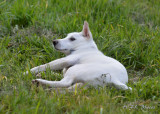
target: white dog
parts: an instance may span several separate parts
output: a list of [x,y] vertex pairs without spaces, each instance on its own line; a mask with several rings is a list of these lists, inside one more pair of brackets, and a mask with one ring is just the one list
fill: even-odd
[[[121,63],[114,59],[106,56],[101,52],[98,49],[94,41],[93,40],[92,35],[89,28],[88,24],[85,20],[82,32],[75,32],[68,34],[66,38],[62,39],[54,40],[53,43],[55,49],[66,54],[68,56],[53,61],[46,64],[35,67],[31,69],[31,73],[36,73],[47,70],[46,69],[46,68],[50,68],[52,70],[62,70],[63,68],[63,74],[64,78],[60,81],[49,81],[41,79],[36,79],[32,81],[40,84],[55,88],[65,88],[74,87],[76,83],[77,84],[81,86],[84,84],[96,87],[99,86],[103,86],[112,85],[116,87],[118,89],[126,90],[128,89],[133,90],[125,84],[128,82],[128,77],[127,72],[125,68]],[[28,75],[28,72],[24,73]]]

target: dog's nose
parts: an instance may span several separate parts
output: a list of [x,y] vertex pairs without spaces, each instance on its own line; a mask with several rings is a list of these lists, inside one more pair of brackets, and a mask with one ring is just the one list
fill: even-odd
[[58,43],[58,41],[57,40],[53,40],[53,45],[57,45]]

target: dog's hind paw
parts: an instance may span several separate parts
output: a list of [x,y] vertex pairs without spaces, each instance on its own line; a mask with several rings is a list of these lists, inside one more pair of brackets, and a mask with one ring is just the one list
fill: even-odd
[[36,80],[32,80],[32,84],[39,86],[40,85],[39,81],[35,79]]

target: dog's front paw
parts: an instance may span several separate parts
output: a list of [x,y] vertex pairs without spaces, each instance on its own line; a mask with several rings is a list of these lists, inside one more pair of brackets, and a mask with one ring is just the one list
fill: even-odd
[[23,75],[28,75],[29,73],[29,72],[33,74],[37,74],[38,73],[38,69],[39,68],[35,67],[31,69],[30,70],[23,73]]

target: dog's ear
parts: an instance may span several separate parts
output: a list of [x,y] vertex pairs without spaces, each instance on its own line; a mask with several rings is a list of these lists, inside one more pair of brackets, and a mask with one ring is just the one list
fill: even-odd
[[83,29],[82,32],[83,36],[87,38],[88,39],[92,38],[92,35],[90,31],[89,26],[87,22],[88,21],[84,21]]

